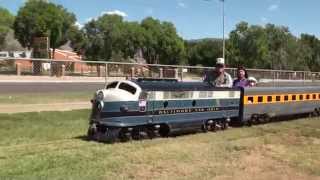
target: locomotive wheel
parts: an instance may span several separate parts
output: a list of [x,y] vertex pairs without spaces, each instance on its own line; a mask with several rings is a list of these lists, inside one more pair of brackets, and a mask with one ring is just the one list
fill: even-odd
[[225,130],[229,128],[229,123],[225,120],[223,120],[222,123],[222,130]]
[[204,133],[208,132],[209,128],[209,126],[207,122],[205,122],[202,126],[202,128],[201,128]]
[[99,130],[98,128],[97,139],[99,141],[109,143],[114,143],[118,141],[119,140],[119,136],[120,128],[111,128],[103,127],[102,130]]
[[317,108],[316,111],[318,116],[320,116],[320,108]]
[[131,133],[132,139],[136,140],[140,140],[141,139],[140,134],[140,130],[138,129],[134,129]]
[[159,135],[162,137],[168,137],[169,135],[170,130],[168,126],[166,125],[161,125],[160,129],[159,130]]
[[97,129],[95,125],[90,125],[89,129],[88,127],[87,136],[88,140],[96,140],[97,130]]
[[119,140],[122,142],[126,142],[131,140],[131,133],[123,129],[119,132]]
[[146,129],[146,132],[149,139],[154,139],[157,135],[156,130],[154,128],[150,127]]

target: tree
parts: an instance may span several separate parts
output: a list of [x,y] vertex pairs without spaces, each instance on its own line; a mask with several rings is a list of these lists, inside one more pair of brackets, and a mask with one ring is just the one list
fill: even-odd
[[148,63],[178,64],[182,64],[185,59],[185,49],[183,40],[177,35],[176,30],[173,24],[168,22],[161,22],[158,20],[151,18],[147,18],[142,21],[141,24],[137,22],[125,22],[121,16],[113,15],[104,15],[95,20],[92,20],[85,25],[83,30],[85,38],[85,53],[86,57],[92,60],[103,60],[107,61],[111,59],[114,61],[123,61],[133,57],[137,52],[141,51],[144,57]]
[[299,49],[297,38],[292,35],[287,27],[280,26],[276,26],[272,24],[268,24],[264,26],[253,25],[249,26],[247,22],[241,22],[236,26],[235,30],[231,31],[228,42],[228,52],[227,57],[229,61],[234,66],[240,65],[244,65],[251,68],[282,69],[295,69],[297,66],[297,57],[303,57],[297,53],[298,47]]
[[306,34],[302,34],[300,37],[300,42],[299,40],[300,46],[301,53],[302,52],[304,52],[304,59],[303,63],[306,67],[307,65],[311,71],[319,71],[320,65],[320,40],[318,39],[313,35]]
[[201,39],[203,40],[193,41],[188,41],[186,42],[186,46],[188,57],[188,63],[191,65],[197,65],[210,66],[214,66],[218,57],[221,57],[222,51],[221,47],[222,41],[221,39]]
[[143,52],[148,63],[152,63],[175,64],[185,64],[185,59],[186,53],[183,39],[178,36],[175,28],[173,24],[169,22],[162,22],[162,23],[158,20],[149,17],[142,20],[141,25],[145,30],[145,44],[144,42]]
[[53,50],[53,55],[56,48],[66,43],[68,39],[68,32],[73,25],[74,25],[76,20],[74,15],[61,6],[42,0],[28,0],[23,7],[20,8],[16,17],[14,24],[15,35],[16,37],[23,47],[26,47],[30,50],[33,46],[33,41],[35,37],[49,37],[50,42],[50,46]]
[[9,32],[12,31],[13,21],[14,23],[14,17],[8,10],[1,7],[0,8],[0,50],[5,49],[5,48],[7,44],[6,38]]
[[107,61],[111,59],[115,54],[120,54],[122,50],[124,27],[123,20],[121,16],[113,15],[103,15],[96,20],[92,20],[84,26],[84,32],[87,39],[85,47],[85,53],[86,57],[92,60],[103,60]]

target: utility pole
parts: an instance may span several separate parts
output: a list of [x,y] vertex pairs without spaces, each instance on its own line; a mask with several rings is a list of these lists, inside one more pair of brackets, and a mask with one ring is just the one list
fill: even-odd
[[222,18],[223,32],[223,58],[225,61],[226,64],[225,53],[225,11],[224,4],[225,0],[220,0],[222,3]]

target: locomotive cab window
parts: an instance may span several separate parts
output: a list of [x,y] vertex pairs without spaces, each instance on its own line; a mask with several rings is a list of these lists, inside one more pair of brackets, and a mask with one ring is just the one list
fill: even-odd
[[116,87],[118,83],[119,82],[113,82],[109,84],[106,86],[106,89],[116,88]]
[[136,88],[126,83],[122,83],[119,85],[119,89],[120,89],[130,92],[131,94],[135,94],[136,90]]
[[281,96],[276,96],[276,101],[281,101]]

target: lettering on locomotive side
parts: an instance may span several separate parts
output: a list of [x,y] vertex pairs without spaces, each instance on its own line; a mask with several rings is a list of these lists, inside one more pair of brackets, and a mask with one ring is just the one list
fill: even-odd
[[159,110],[154,113],[158,115],[175,114],[185,113],[202,112],[211,112],[227,110],[237,110],[240,108],[237,106],[233,106],[231,107],[215,107],[199,108],[193,108],[177,109],[160,110]]

